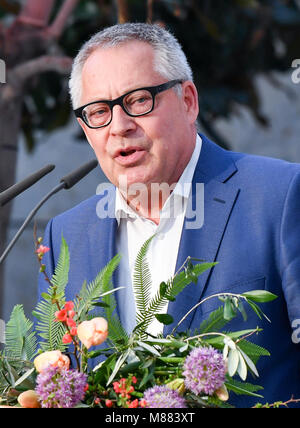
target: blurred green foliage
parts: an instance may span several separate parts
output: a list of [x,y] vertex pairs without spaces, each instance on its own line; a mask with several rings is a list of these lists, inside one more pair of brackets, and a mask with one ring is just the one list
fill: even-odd
[[[214,119],[229,116],[236,103],[248,106],[258,122],[264,126],[268,125],[268,118],[264,117],[260,110],[260,99],[253,80],[258,73],[270,74],[274,71],[285,71],[289,69],[294,58],[300,57],[300,0],[153,0],[151,12],[152,22],[160,22],[173,32],[183,46],[194,72],[194,78],[200,94],[200,110],[199,121],[204,130],[220,144],[226,146],[221,136],[216,133],[213,126]],[[67,123],[71,112],[66,78],[56,73],[46,73],[32,83],[24,102],[24,110],[22,128],[27,140],[29,149],[33,147],[37,130],[50,131]],[[60,49],[65,54],[73,57],[84,41],[101,28],[116,23],[118,18],[117,2],[113,0],[81,0],[72,15],[59,42]],[[149,17],[149,2],[145,0],[127,0],[129,21],[146,21]],[[18,2],[5,1],[1,4],[9,3],[12,8],[0,8],[0,20],[12,14],[14,5],[16,14]],[[56,6],[57,10],[63,1],[58,0]]]

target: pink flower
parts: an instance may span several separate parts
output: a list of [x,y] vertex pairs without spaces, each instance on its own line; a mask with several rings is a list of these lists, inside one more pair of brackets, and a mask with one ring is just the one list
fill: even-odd
[[69,318],[73,318],[75,315],[76,314],[74,310],[69,310],[68,312],[68,316]]
[[67,325],[70,327],[76,327],[76,323],[72,318],[68,318],[66,321]]
[[106,407],[110,408],[111,406],[112,408],[113,404],[112,400],[107,399],[105,402]]
[[66,311],[70,311],[73,310],[74,306],[74,303],[71,301],[69,301],[65,303],[64,308]]
[[76,336],[77,334],[77,328],[76,327],[72,327],[70,331],[70,335],[72,336]]
[[63,310],[57,311],[55,313],[56,321],[65,322],[67,321],[67,311],[65,309],[61,309]]
[[129,401],[128,406],[130,408],[137,408],[139,404],[138,399],[133,400],[131,403]]
[[107,322],[104,318],[98,317],[88,321],[84,321],[78,325],[77,330],[77,334],[80,340],[88,350],[92,346],[98,345],[104,342],[108,335],[108,326]]
[[62,341],[62,343],[67,344],[71,343],[72,341],[72,336],[68,333],[67,333],[63,336]]
[[40,256],[41,256],[45,254],[50,251],[50,248],[46,246],[42,245],[41,245],[37,248],[36,253]]
[[56,350],[54,351],[48,351],[43,353],[39,355],[35,358],[34,363],[36,370],[40,373],[49,366],[63,368],[63,367],[69,369],[70,363],[70,361],[68,357],[62,354],[60,350]]
[[145,399],[141,399],[140,402],[140,407],[144,408],[145,407],[147,406],[147,403]]

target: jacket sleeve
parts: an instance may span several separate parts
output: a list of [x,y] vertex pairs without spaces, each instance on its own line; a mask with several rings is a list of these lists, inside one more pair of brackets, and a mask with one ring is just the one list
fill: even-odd
[[[281,220],[280,243],[280,265],[283,291],[287,304],[288,313],[291,325],[293,329],[300,326],[300,172],[298,171],[291,180],[286,197]],[[300,341],[300,333],[299,335],[299,343]]]

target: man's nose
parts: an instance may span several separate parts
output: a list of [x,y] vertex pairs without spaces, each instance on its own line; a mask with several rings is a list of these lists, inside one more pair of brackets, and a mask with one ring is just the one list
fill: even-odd
[[121,106],[117,105],[116,104],[113,108],[112,115],[112,120],[110,126],[110,132],[114,135],[125,135],[130,132],[134,130],[136,126],[135,118],[130,116],[123,110]]

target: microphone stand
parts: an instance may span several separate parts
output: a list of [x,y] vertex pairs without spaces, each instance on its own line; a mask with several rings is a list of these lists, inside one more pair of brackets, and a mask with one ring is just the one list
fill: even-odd
[[3,253],[0,258],[0,264],[5,260],[8,254],[19,238],[23,232],[26,227],[30,222],[37,212],[46,201],[52,196],[65,187],[65,183],[61,183],[58,185],[48,193],[28,215],[25,220],[21,227],[16,234],[13,239]]
[[43,204],[52,196],[58,192],[63,189],[69,189],[72,187],[98,165],[98,161],[94,160],[85,164],[76,170],[61,179],[59,184],[50,191],[36,206],[29,214],[25,220],[21,227],[16,234],[13,239],[3,253],[0,258],[0,264],[5,260],[8,254],[19,238],[28,224]]
[[52,171],[55,167],[54,165],[48,165],[31,175],[22,181],[12,186],[6,190],[1,193],[0,194],[0,207],[3,206],[12,199],[17,196],[21,193],[26,190],[33,185],[47,174]]

